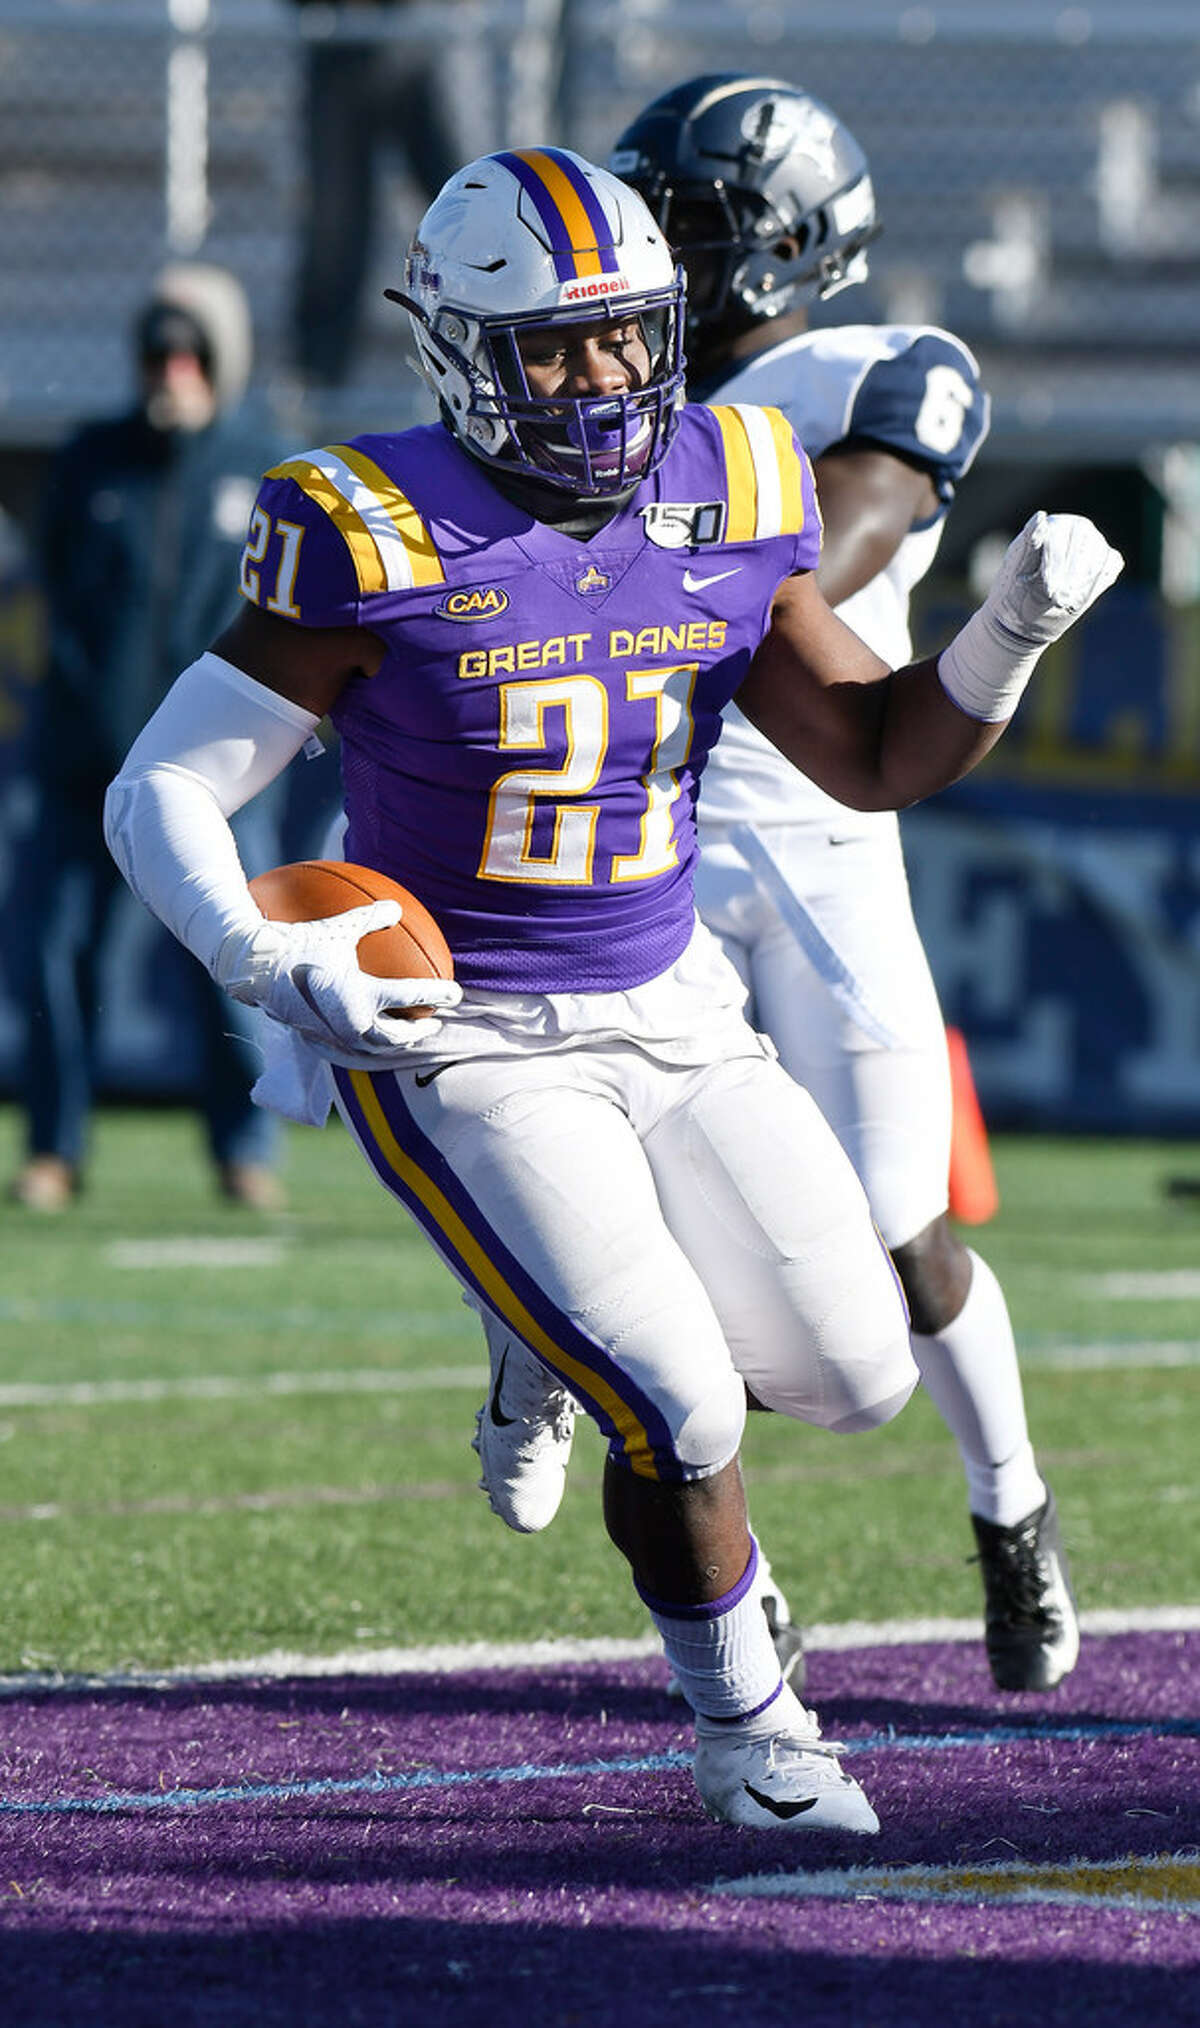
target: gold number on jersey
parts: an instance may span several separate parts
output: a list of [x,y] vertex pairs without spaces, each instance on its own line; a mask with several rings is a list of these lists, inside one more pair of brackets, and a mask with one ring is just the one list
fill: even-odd
[[597,784],[608,741],[607,693],[597,679],[583,674],[500,685],[499,745],[502,751],[546,749],[546,713],[561,710],[565,720],[566,758],[560,768],[518,769],[500,777],[491,790],[479,878],[567,885],[588,885],[591,881],[599,804],[560,803],[555,806],[549,849],[535,854],[533,837],[535,818],[551,796],[581,796]]
[[677,864],[673,806],[681,793],[678,773],[690,752],[693,734],[692,698],[699,665],[694,663],[673,668],[627,671],[627,694],[630,700],[654,699],[656,710],[656,735],[651,757],[651,772],[643,778],[647,801],[641,824],[641,840],[637,854],[614,856],[611,875],[613,883],[651,878]]
[[[546,749],[546,713],[563,711],[567,754],[560,768],[520,768],[500,777],[491,791],[479,878],[528,883],[582,885],[592,884],[600,804],[562,801],[563,797],[583,797],[597,784],[609,744],[608,699],[603,684],[583,674],[501,684],[499,745],[502,751]],[[673,810],[680,794],[679,771],[687,760],[693,737],[692,698],[699,665],[627,671],[626,694],[631,703],[652,702],[656,713],[650,770],[642,779],[646,798],[637,852],[614,856],[608,878],[614,883],[654,878],[678,862]],[[535,819],[552,804],[548,833],[535,851]]]
[[[243,593],[256,604],[265,603],[266,609],[286,617],[299,619],[300,612],[293,595],[298,568],[300,547],[305,531],[303,525],[284,520],[274,521],[261,506],[255,506],[251,516],[247,540],[242,553],[240,565],[240,582]],[[273,590],[263,602],[261,596],[261,571],[255,567],[263,563],[274,532],[279,534],[281,546],[280,559]]]

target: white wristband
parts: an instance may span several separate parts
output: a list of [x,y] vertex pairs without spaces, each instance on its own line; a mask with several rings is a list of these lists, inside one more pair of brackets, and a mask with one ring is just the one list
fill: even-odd
[[1122,569],[1122,557],[1087,518],[1074,515],[1048,515],[1038,510],[1008,547],[986,599],[939,658],[938,671],[944,689],[958,708],[971,718],[991,724],[1010,719],[1043,649],[1060,637],[1095,601]]
[[989,724],[1011,719],[1045,644],[1035,645],[1009,638],[993,625],[985,608],[976,611],[939,657],[937,667],[942,686],[955,705],[969,717]]

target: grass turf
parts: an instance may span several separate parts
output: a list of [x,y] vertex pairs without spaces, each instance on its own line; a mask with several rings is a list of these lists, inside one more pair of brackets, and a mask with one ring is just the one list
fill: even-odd
[[[288,1143],[289,1210],[264,1217],[217,1200],[190,1114],[112,1111],[99,1115],[88,1190],[73,1209],[55,1218],[0,1210],[0,1578],[4,1599],[0,1669],[160,1667],[288,1648],[317,1652],[369,1644],[641,1633],[645,1622],[598,1517],[601,1441],[585,1423],[560,1520],[543,1538],[512,1538],[486,1510],[469,1441],[486,1363],[476,1326],[439,1261],[369,1176],[341,1127],[292,1133]],[[1166,1193],[1170,1176],[1200,1177],[1198,1146],[1002,1137],[993,1147],[1003,1202],[999,1218],[973,1238],[1003,1278],[1024,1356],[1031,1433],[1058,1495],[1082,1604],[1119,1606],[1197,1602],[1195,1434],[1200,1393],[1200,1298],[1193,1294],[1200,1200]],[[843,1440],[767,1417],[753,1417],[744,1454],[755,1522],[796,1611],[808,1621],[977,1612],[978,1585],[957,1457],[937,1414],[920,1394],[889,1429]],[[234,1250],[225,1263],[163,1256],[172,1241],[212,1241]],[[1064,1347],[1105,1348],[1124,1363],[1056,1366]],[[17,1120],[0,1110],[0,1160],[16,1165]],[[1182,1276],[1127,1295],[1116,1274]]]

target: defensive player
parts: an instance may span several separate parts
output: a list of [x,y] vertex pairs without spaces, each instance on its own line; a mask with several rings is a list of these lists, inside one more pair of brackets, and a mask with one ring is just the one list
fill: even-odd
[[[741,1016],[742,982],[692,912],[695,784],[730,696],[832,793],[873,808],[904,803],[956,777],[993,744],[1040,652],[1112,580],[1120,561],[1087,520],[1037,516],[1008,554],[991,595],[941,657],[894,673],[829,611],[814,580],[820,533],[809,466],[778,412],[683,405],[682,280],[643,201],[605,171],[550,149],[506,152],[469,165],[435,199],[408,254],[404,301],[442,422],[305,453],[267,475],[250,525],[240,618],[178,682],[133,747],[108,796],[107,837],[131,885],[229,990],[273,1016],[328,1073],[343,1117],[379,1178],[416,1217],[457,1276],[569,1385],[608,1437],[604,1513],[696,1716],[695,1780],[709,1812],[732,1823],[874,1831],[876,1816],[782,1676],[753,1588],[755,1560],[737,1465],[747,1386],[773,1410],[848,1432],[895,1415],[916,1382],[902,1299],[853,1168],[814,1105]],[[457,984],[370,979],[354,962],[358,936],[396,916],[385,903],[316,926],[265,923],[248,893],[227,817],[286,765],[328,711],[341,733],[348,824],[345,851],[418,891],[439,917],[456,957]],[[443,1013],[408,1025],[402,1009],[425,1002]]]
[[[1053,1499],[1034,1462],[1008,1306],[991,1268],[955,1235],[947,1219],[951,1094],[942,1014],[912,915],[895,814],[849,811],[797,772],[733,703],[703,779],[696,903],[749,987],[749,1016],[773,1038],[785,1068],[813,1094],[855,1164],[906,1291],[920,1376],[959,1446],[986,1595],[985,1643],[995,1683],[1006,1690],[1050,1690],[1076,1663],[1079,1635]],[[641,191],[686,270],[689,394],[705,402],[769,404],[785,413],[814,464],[825,529],[817,582],[839,616],[892,665],[909,659],[909,592],[932,564],[951,499],[987,431],[988,405],[973,355],[952,335],[930,327],[851,325],[809,330],[807,306],[867,277],[866,249],[880,228],[866,156],[845,124],[811,95],[773,78],[724,73],[688,80],[648,105],[616,143],[609,166]],[[513,1525],[546,1525],[561,1495],[572,1434],[571,1398],[509,1361],[506,1395],[523,1402],[528,1423],[495,1424],[487,1404],[476,1437],[494,1507]],[[798,1640],[769,1578],[764,1600],[792,1656]]]
[[[995,1683],[1004,1690],[1049,1690],[1075,1665],[1079,1634],[1052,1497],[1033,1459],[1008,1305],[990,1267],[954,1234],[947,1217],[951,1096],[942,1014],[911,911],[895,814],[848,812],[795,770],[732,705],[704,785],[697,904],[749,986],[757,1021],[774,1039],[784,1066],[811,1092],[853,1160],[906,1292],[920,1377],[958,1444],[986,1593],[986,1646]],[[949,333],[924,327],[851,325],[809,331],[806,304],[866,278],[866,246],[879,230],[867,162],[853,135],[822,103],[776,80],[722,75],[693,80],[655,102],[618,142],[614,165],[641,189],[687,271],[690,390],[695,398],[779,406],[814,459],[825,530],[818,584],[841,618],[891,664],[909,659],[909,592],[931,566],[952,497],[987,431],[988,405],[973,355]]]

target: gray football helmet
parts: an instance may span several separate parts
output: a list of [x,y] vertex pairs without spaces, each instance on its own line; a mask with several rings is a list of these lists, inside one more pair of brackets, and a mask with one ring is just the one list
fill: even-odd
[[704,74],[677,86],[648,105],[619,138],[608,161],[611,171],[640,191],[688,275],[688,326],[695,337],[733,331],[778,316],[808,297],[826,298],[866,277],[866,248],[880,230],[870,173],[863,150],[843,122],[823,102],[779,79],[737,73]]

